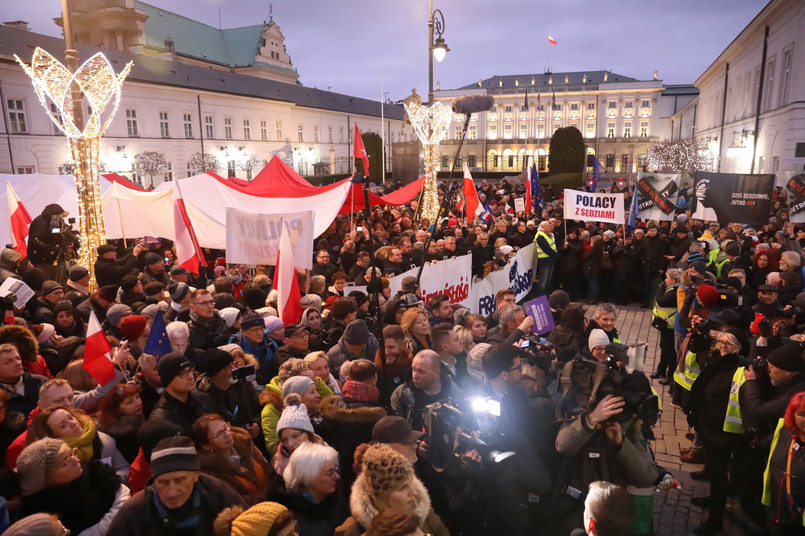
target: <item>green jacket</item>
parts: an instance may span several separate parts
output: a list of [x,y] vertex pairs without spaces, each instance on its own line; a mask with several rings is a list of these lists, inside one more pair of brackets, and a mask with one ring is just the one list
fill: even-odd
[[[265,390],[261,395],[261,401],[264,405],[261,414],[261,424],[263,434],[270,457],[273,457],[277,450],[277,446],[279,441],[277,434],[277,425],[284,407],[284,402],[283,391],[279,384],[279,377],[274,377],[266,386]],[[333,391],[323,382],[318,378],[316,378],[316,389],[322,399],[327,396],[334,395]]]

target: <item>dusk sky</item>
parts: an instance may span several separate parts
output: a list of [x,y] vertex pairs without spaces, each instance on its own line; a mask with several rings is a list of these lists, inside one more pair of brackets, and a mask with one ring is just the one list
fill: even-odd
[[[767,3],[763,0],[565,0],[549,2],[530,0],[434,0],[434,7],[443,11],[447,23],[443,37],[451,50],[443,62],[435,64],[434,84],[440,80],[442,89],[460,87],[494,75],[542,73],[549,65],[554,72],[608,70],[630,77],[650,80],[655,69],[666,84],[693,83]],[[372,99],[380,99],[382,78],[389,99],[402,100],[414,86],[423,97],[427,94],[427,34],[428,0],[272,0],[274,17],[286,38],[287,49],[304,85]],[[216,27],[227,28],[259,24],[269,16],[269,0],[153,0],[149,3]],[[0,21],[27,20],[33,32],[60,36],[62,31],[51,19],[60,15],[60,0],[39,0],[24,2],[2,2]],[[558,45],[547,45],[548,34],[558,41]]]

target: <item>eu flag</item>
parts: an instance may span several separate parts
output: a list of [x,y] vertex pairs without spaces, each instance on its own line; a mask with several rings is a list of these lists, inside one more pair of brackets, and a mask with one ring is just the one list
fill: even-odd
[[636,184],[634,190],[628,218],[626,225],[626,235],[630,234],[636,227],[636,215],[638,211],[638,197],[637,186]]
[[143,351],[148,354],[154,355],[159,359],[164,355],[171,352],[171,344],[166,329],[164,318],[161,309],[156,315]]
[[539,186],[538,181],[538,177],[537,164],[536,162],[532,164],[530,176],[530,188],[532,200],[533,209],[535,213],[541,213],[541,203]]
[[605,169],[598,159],[594,155],[593,160],[593,168],[592,177],[591,192],[595,193],[597,188],[597,183],[604,173]]

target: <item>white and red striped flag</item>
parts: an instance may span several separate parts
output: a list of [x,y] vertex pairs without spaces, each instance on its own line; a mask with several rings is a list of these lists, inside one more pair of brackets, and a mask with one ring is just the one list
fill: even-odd
[[181,267],[186,269],[196,275],[199,273],[199,265],[206,266],[203,254],[195,234],[182,197],[178,179],[174,185],[174,193],[175,197],[174,206],[175,243],[177,259]]
[[83,364],[84,369],[97,381],[99,385],[103,385],[114,379],[115,375],[114,365],[110,358],[109,354],[111,348],[105,334],[102,330],[94,311],[92,311],[88,322],[84,353]]
[[300,304],[301,294],[297,279],[291,242],[288,229],[283,221],[282,226],[275,276],[278,295],[277,303],[280,317],[286,326],[293,323],[297,323],[301,317],[303,310]]
[[549,33],[548,38],[548,43],[550,44],[557,45],[557,42]]
[[466,219],[467,223],[471,223],[474,219],[476,215],[480,216],[484,209],[480,205],[480,203],[476,188],[468,167],[465,162],[463,165],[464,176],[463,183],[463,192],[466,202]]
[[355,122],[354,134],[354,138],[353,142],[354,148],[353,154],[354,158],[359,158],[362,160],[364,168],[364,176],[370,176],[369,165],[369,158],[367,153],[359,130],[357,126],[357,122]]
[[7,181],[7,193],[12,235],[12,248],[22,254],[23,258],[27,257],[27,241],[29,226],[32,220],[27,210],[13,189],[9,181]]

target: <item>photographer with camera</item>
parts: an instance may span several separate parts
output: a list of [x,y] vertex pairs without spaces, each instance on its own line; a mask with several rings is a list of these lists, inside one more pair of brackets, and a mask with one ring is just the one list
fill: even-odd
[[[648,378],[641,372],[628,373],[623,365],[626,359],[625,346],[611,343],[603,330],[593,329],[588,345],[594,360],[579,356],[564,367],[562,377],[570,384],[563,397],[579,404],[580,414],[563,424],[556,438],[556,449],[566,460],[550,507],[556,523],[555,533],[562,534],[583,526],[582,516],[585,492],[593,481],[604,480],[623,486],[638,488],[652,488],[661,476],[642,431],[643,426],[652,426],[658,418],[658,399],[652,392]],[[573,417],[573,407],[559,402],[559,411],[567,411],[564,418]],[[643,524],[650,524],[650,507],[644,514]]]
[[46,206],[40,215],[33,219],[29,227],[28,250],[28,256],[31,263],[45,272],[46,279],[54,280],[64,284],[66,276],[66,262],[78,250],[80,243],[70,227],[62,220],[69,214],[59,205],[54,203]]
[[[737,372],[742,363],[742,356],[748,352],[748,342],[742,330],[731,328],[718,334],[717,340],[717,354],[702,364],[701,371],[691,388],[687,423],[695,429],[704,446],[707,471],[710,482],[710,496],[696,497],[691,501],[697,506],[710,508],[710,513],[706,521],[694,530],[694,534],[715,534],[721,530],[727,501],[729,480],[728,469],[732,453],[741,440],[741,409],[737,400],[737,391],[733,395],[733,384]],[[744,379],[742,374],[738,381],[742,384]]]

